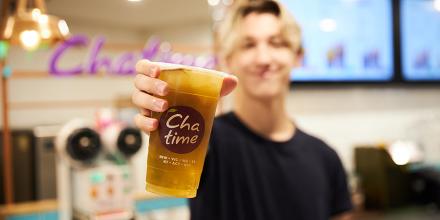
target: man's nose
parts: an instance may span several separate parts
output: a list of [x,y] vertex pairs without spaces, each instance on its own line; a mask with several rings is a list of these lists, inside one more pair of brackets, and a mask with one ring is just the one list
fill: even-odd
[[272,60],[271,56],[270,49],[267,45],[263,44],[262,44],[257,47],[257,48],[255,56],[256,56],[256,62],[259,64],[270,64],[271,60]]

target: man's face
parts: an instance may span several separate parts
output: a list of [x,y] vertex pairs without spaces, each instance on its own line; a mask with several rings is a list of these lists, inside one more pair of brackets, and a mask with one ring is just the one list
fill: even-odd
[[281,34],[281,22],[276,16],[268,13],[251,13],[245,17],[239,27],[240,34],[238,46],[228,59],[226,63],[229,71],[235,74],[239,79],[239,91],[245,93],[249,98],[264,99],[270,99],[284,94],[288,89],[290,72],[297,63],[295,59],[299,59],[294,54]]

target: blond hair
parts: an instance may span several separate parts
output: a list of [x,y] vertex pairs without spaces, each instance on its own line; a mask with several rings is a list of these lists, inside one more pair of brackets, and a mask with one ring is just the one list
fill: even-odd
[[271,0],[242,0],[235,3],[231,8],[223,21],[219,25],[215,33],[214,40],[215,52],[219,60],[220,68],[225,68],[224,63],[227,59],[236,49],[239,38],[238,31],[237,29],[245,17],[250,14],[255,13],[261,14],[266,13],[272,14],[279,18],[282,24],[281,34],[294,54],[300,54],[303,52],[301,40],[301,31],[299,26],[292,15],[278,2]]

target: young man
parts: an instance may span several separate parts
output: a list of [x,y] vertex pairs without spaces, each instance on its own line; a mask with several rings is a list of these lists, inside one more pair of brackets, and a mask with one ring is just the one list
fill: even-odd
[[[233,73],[240,80],[235,93],[233,111],[219,117],[215,121],[199,189],[196,198],[190,200],[191,216],[192,220],[211,219],[277,219],[324,220],[344,213],[352,208],[344,170],[337,153],[322,141],[301,131],[289,117],[285,108],[285,100],[289,90],[289,76],[292,69],[299,65],[302,56],[299,27],[284,9],[275,1],[254,1],[242,4],[235,8],[220,27],[216,40],[220,43],[217,49],[223,70]],[[146,61],[138,61],[137,69],[140,73],[135,80],[136,91],[133,95],[133,102],[143,110],[135,119],[137,125],[146,132],[157,129],[157,121],[150,118],[150,111],[165,111],[168,103],[146,93],[151,93],[159,97],[167,92],[166,84],[156,78],[160,71],[153,63]],[[222,95],[226,95],[234,89],[237,81],[232,75],[224,80]]]

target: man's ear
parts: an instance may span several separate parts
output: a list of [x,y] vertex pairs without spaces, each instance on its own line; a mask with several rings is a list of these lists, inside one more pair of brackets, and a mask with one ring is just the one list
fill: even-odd
[[296,54],[294,58],[294,67],[296,68],[301,67],[302,63],[303,63],[304,55],[301,51],[301,53],[299,52],[297,53]]
[[303,62],[304,56],[304,48],[302,44],[301,44],[297,50],[295,54],[294,66],[297,68],[298,67],[300,67]]

